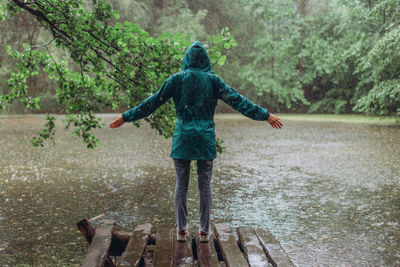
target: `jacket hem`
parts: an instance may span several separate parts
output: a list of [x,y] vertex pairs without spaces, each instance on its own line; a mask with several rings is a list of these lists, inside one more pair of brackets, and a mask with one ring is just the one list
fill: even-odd
[[171,158],[174,159],[192,160],[212,160],[216,158],[216,156],[208,157],[195,157],[197,156],[188,157],[182,156],[170,155]]

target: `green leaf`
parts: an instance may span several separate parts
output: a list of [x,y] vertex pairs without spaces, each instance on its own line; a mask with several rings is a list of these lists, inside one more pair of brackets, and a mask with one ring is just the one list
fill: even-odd
[[220,64],[221,66],[224,65],[224,64],[226,60],[226,55],[222,55],[218,60],[217,62],[219,66]]
[[114,18],[118,19],[116,20],[120,19],[120,14],[119,10],[114,10],[113,12]]

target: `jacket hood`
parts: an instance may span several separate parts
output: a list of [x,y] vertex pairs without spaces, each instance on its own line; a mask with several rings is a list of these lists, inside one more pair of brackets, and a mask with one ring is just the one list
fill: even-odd
[[202,43],[198,41],[195,41],[190,45],[185,54],[183,59],[182,66],[182,70],[193,69],[201,70],[211,72],[213,72],[210,62],[210,60],[206,49]]

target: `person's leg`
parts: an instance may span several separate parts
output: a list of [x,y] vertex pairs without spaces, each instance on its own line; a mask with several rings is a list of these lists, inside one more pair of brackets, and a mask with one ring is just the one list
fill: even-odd
[[213,160],[197,160],[198,184],[198,188],[200,196],[200,208],[199,212],[200,222],[200,231],[207,233],[209,232],[210,221],[212,202],[211,181],[213,164]]
[[176,172],[176,182],[174,199],[175,213],[178,231],[185,230],[187,224],[187,220],[186,222],[187,214],[187,194],[189,182],[190,168],[190,160],[174,159],[174,161]]

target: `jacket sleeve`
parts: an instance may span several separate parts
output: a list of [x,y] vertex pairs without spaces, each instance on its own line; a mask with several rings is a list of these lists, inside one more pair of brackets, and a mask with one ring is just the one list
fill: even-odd
[[172,76],[166,80],[161,87],[157,92],[146,99],[140,104],[133,108],[122,113],[122,117],[125,122],[129,122],[138,120],[147,117],[163,104],[168,101],[168,99],[172,96],[172,92],[174,91],[176,76]]
[[237,92],[235,89],[228,85],[219,77],[217,77],[217,86],[219,90],[219,98],[232,107],[237,111],[241,112],[243,115],[248,117],[254,120],[260,120],[258,121],[268,120],[270,113],[267,109],[261,107],[253,103],[245,97]]

